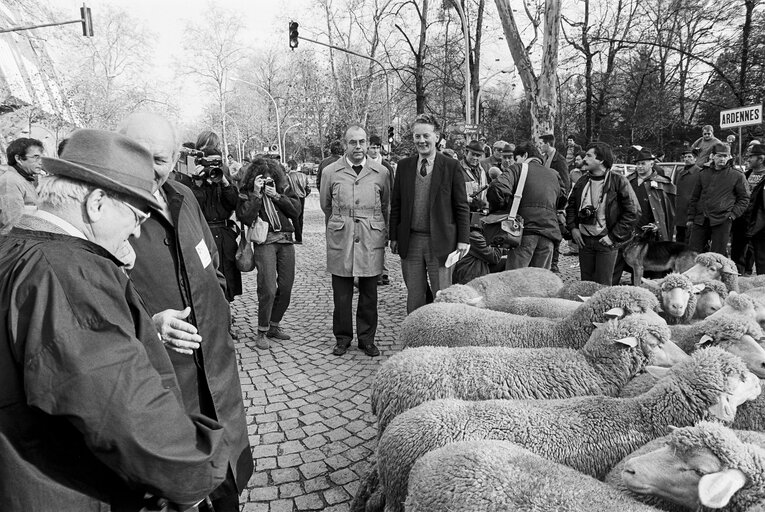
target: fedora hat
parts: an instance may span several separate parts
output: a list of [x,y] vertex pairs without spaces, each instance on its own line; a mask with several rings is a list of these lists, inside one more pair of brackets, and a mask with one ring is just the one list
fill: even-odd
[[638,162],[648,160],[655,160],[655,156],[646,148],[642,148],[638,153],[634,160],[636,162]]
[[43,157],[43,165],[46,172],[84,182],[102,189],[130,197],[155,208],[162,208],[153,194],[154,180],[153,158],[150,152],[136,141],[115,132],[89,129],[81,129],[71,135],[59,158]]
[[755,144],[749,147],[749,155],[752,156],[765,156],[765,144]]
[[465,146],[465,149],[473,152],[482,154],[483,156],[483,146],[480,142],[475,140],[471,140],[470,143]]

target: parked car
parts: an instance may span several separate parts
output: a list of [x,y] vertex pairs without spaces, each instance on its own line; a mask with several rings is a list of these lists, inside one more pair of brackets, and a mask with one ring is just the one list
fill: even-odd
[[612,165],[611,171],[618,173],[626,177],[632,174],[635,170],[635,165],[631,164],[617,163]]

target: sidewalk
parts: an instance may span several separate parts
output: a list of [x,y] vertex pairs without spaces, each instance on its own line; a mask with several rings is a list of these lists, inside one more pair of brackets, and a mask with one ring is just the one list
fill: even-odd
[[[377,344],[381,351],[381,357],[369,358],[354,345],[343,357],[333,356],[331,279],[327,273],[323,216],[314,201],[308,201],[305,216],[304,244],[296,246],[296,278],[290,307],[281,325],[293,338],[286,342],[273,342],[270,352],[255,349],[254,340],[257,329],[257,297],[254,271],[244,275],[244,294],[232,304],[236,331],[240,335],[236,347],[240,357],[240,373],[255,467],[255,472],[241,498],[245,511],[270,512],[287,512],[307,510],[347,511],[359,484],[373,461],[377,425],[369,407],[370,387],[376,372],[382,362],[402,347],[396,343],[398,329],[405,316],[406,292],[401,275],[399,257],[386,254],[392,285],[379,287]],[[562,257],[560,266],[566,278],[578,277],[578,266],[574,257]]]

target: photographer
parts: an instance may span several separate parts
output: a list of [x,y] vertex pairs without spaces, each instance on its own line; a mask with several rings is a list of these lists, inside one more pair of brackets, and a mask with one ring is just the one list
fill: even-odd
[[579,248],[579,256],[581,280],[593,281],[610,286],[619,245],[627,241],[631,235],[640,215],[640,208],[632,188],[626,178],[610,171],[614,159],[611,147],[603,143],[593,143],[588,146],[584,159],[583,169],[589,172],[577,181],[571,193],[566,210],[566,225]]
[[257,277],[258,315],[258,336],[256,340],[256,348],[266,350],[270,348],[269,339],[289,340],[290,336],[283,332],[279,324],[289,305],[295,273],[295,253],[293,238],[294,229],[293,220],[297,218],[300,212],[300,202],[296,194],[291,188],[283,168],[277,161],[266,158],[257,158],[246,168],[242,181],[236,213],[238,218],[247,225],[251,225],[259,218],[268,223],[268,231],[266,241],[253,246]]
[[236,207],[238,195],[236,187],[230,183],[225,174],[220,153],[217,149],[207,147],[196,154],[194,170],[190,177],[190,186],[212,233],[220,256],[218,269],[224,276],[226,280],[226,298],[229,302],[233,301],[234,297],[242,294],[242,285],[241,272],[236,268],[235,257],[238,246],[236,225],[230,218]]

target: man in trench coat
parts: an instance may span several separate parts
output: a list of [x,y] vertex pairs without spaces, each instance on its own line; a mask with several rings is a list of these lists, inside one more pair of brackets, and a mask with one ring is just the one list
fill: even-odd
[[390,188],[388,170],[382,165],[367,158],[367,134],[362,126],[352,125],[345,132],[345,155],[325,169],[320,191],[320,200],[326,223],[327,259],[327,269],[332,275],[333,298],[334,302],[333,333],[337,342],[332,354],[340,356],[346,352],[353,338],[352,310],[353,286],[354,278],[358,278],[359,296],[356,318],[358,347],[372,358],[380,354],[374,342],[377,325],[377,278],[383,271],[383,259],[386,242]]

